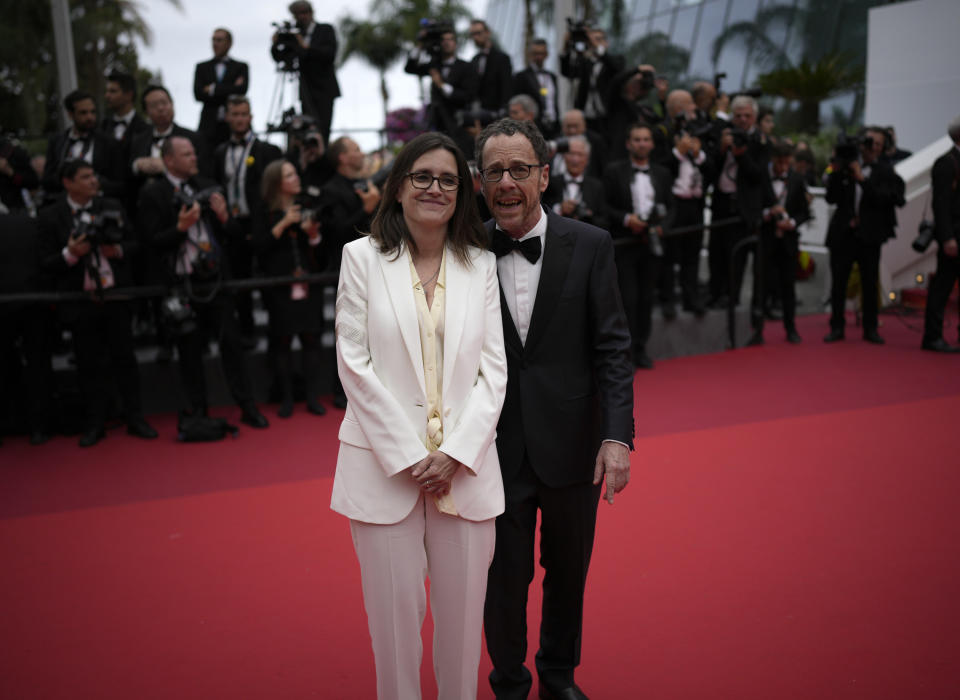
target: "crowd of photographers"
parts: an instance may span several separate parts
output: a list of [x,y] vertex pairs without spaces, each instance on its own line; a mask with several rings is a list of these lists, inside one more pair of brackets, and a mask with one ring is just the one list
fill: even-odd
[[[69,329],[83,406],[79,445],[91,446],[104,437],[107,420],[119,414],[131,434],[150,440],[157,433],[143,417],[132,328],[155,331],[159,362],[177,356],[186,404],[180,422],[208,415],[203,358],[211,340],[217,340],[224,375],[244,424],[261,429],[270,424],[253,399],[246,353],[254,344],[254,300],[251,288],[224,289],[224,281],[261,277],[287,278],[284,284],[263,286],[260,295],[269,318],[269,350],[279,418],[292,414],[295,395],[292,338],[299,337],[307,411],[324,414],[319,387],[332,382],[336,407],[346,405],[334,368],[321,361],[322,287],[297,281],[298,277],[339,270],[339,250],[366,229],[381,197],[359,145],[347,136],[328,142],[333,100],[340,94],[333,68],[337,37],[330,25],[315,23],[309,3],[298,1],[289,6],[296,22],[278,26],[271,53],[284,70],[299,71],[304,115],[286,118],[287,153],[252,133],[247,65],[230,57],[231,33],[219,28],[213,34],[214,59],[197,64],[194,93],[203,108],[197,132],[176,124],[173,99],[163,86],[150,86],[138,98],[133,77],[117,72],[108,77],[105,101],[110,114],[99,120],[94,96],[77,90],[63,100],[72,126],[50,139],[46,159],[32,159],[12,141],[0,142],[0,197],[4,206],[4,292],[52,290],[74,294],[53,305],[1,304],[0,370],[19,368],[20,393],[14,404],[37,445],[49,438],[54,394],[50,358]],[[781,318],[789,342],[797,343],[794,284],[800,226],[810,217],[808,186],[818,179],[809,148],[774,138],[772,113],[747,94],[724,95],[714,83],[697,82],[690,91],[672,89],[652,65],[629,66],[609,48],[604,30],[571,21],[560,59],[562,78],[569,81],[574,107],[564,110],[559,101],[560,78],[545,67],[550,46],[540,38],[529,43],[526,68],[514,72],[510,58],[495,45],[486,22],[473,19],[468,31],[477,51],[470,62],[459,59],[457,35],[447,23],[425,22],[405,71],[430,80],[429,127],[449,133],[470,157],[480,128],[501,117],[534,121],[551,143],[551,179],[542,201],[558,213],[606,228],[617,241],[617,272],[632,334],[634,366],[653,368],[647,349],[653,309],[659,302],[665,319],[739,304],[748,250],[753,250],[752,344],[762,344],[764,319]],[[840,143],[824,179],[828,200],[838,206],[829,227],[833,311],[827,343],[843,339],[847,279],[858,262],[863,286],[863,336],[868,342],[883,343],[877,331],[877,270],[881,245],[893,232],[904,188],[891,163],[904,156],[888,131],[870,126],[860,138]],[[102,301],[108,289],[138,286],[162,290],[131,302]],[[708,236],[709,285],[702,291],[698,275],[708,201],[713,223]],[[943,349],[942,337],[929,344]]]

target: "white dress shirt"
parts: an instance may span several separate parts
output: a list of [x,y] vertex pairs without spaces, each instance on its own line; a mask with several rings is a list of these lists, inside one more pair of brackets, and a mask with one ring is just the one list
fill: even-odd
[[634,172],[632,182],[630,187],[633,206],[633,212],[643,220],[648,220],[655,203],[655,191],[650,177],[649,172]]
[[535,237],[541,238],[541,254],[536,263],[531,263],[518,251],[514,251],[498,259],[497,264],[499,279],[509,311],[519,334],[521,342],[525,344],[539,283],[546,240],[547,216],[541,207],[539,220],[531,230],[518,240],[522,241]]
[[673,153],[679,164],[677,177],[674,182],[672,192],[675,196],[685,199],[700,199],[703,195],[703,188],[702,175],[698,167],[706,161],[706,155],[702,149],[694,160],[674,148]]

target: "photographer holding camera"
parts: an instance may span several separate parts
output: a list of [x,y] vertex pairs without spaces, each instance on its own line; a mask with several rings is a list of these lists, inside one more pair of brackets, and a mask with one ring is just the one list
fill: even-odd
[[845,306],[848,281],[854,262],[858,264],[861,279],[863,340],[876,344],[884,344],[884,340],[878,333],[878,279],[881,247],[885,241],[895,236],[896,218],[895,208],[904,205],[905,184],[891,165],[880,159],[884,145],[884,131],[878,127],[867,127],[860,138],[851,143],[842,133],[826,176],[826,201],[837,206],[828,228],[826,243],[829,250],[832,281],[830,331],[823,341],[828,343],[844,340]]
[[[197,176],[197,158],[191,141],[187,137],[170,136],[164,142],[161,154],[165,168],[165,175],[146,185],[141,192],[138,206],[140,234],[157,256],[162,256],[168,281],[175,292],[165,307],[178,313],[168,313],[166,319],[177,342],[181,379],[193,415],[207,415],[206,383],[203,366],[203,346],[210,330],[218,341],[222,366],[231,394],[242,411],[241,421],[255,428],[266,428],[268,423],[253,401],[232,294],[219,289],[219,282],[230,277],[229,264],[223,253],[224,235],[230,217],[226,200],[213,183]],[[192,290],[195,284],[212,284],[213,291],[200,290],[206,295],[200,298]]]
[[457,57],[457,38],[453,26],[448,22],[424,20],[414,49],[410,52],[404,69],[406,73],[430,78],[430,100],[428,110],[428,120],[431,129],[445,133],[455,140],[463,152],[469,156],[473,151],[473,140],[458,123],[457,112],[468,109],[476,96],[478,84],[478,75],[471,64]]
[[591,27],[587,21],[576,22],[571,18],[567,18],[568,31],[565,37],[565,45],[560,61],[561,75],[576,81],[574,106],[584,112],[589,128],[600,133],[607,133],[608,95],[613,78],[624,68],[625,62],[622,56],[609,53],[609,43],[604,29]]
[[585,135],[575,135],[566,139],[566,149],[561,156],[565,166],[561,174],[551,174],[549,184],[543,196],[543,203],[557,214],[593,225],[603,229],[608,229],[604,186],[600,179],[589,174],[588,167],[591,157],[591,145]]
[[948,134],[954,143],[950,151],[936,160],[931,173],[932,201],[934,220],[934,234],[938,242],[937,265],[935,273],[930,284],[925,313],[924,334],[922,344],[923,349],[937,352],[960,353],[960,348],[949,345],[943,338],[942,332],[945,308],[951,292],[960,274],[960,115],[948,125]]
[[625,145],[632,125],[639,122],[650,125],[655,139],[655,155],[667,152],[662,129],[657,128],[661,121],[661,117],[648,103],[649,96],[656,87],[655,68],[648,64],[626,67],[615,75],[609,85],[609,100],[606,131],[602,132],[608,135],[608,157],[611,161],[628,157]]
[[129,239],[122,204],[116,200],[102,198],[97,195],[100,185],[92,166],[81,158],[65,161],[61,169],[61,180],[66,196],[42,211],[39,220],[41,268],[54,280],[57,291],[68,292],[86,291],[96,296],[91,300],[60,303],[59,310],[62,322],[71,330],[77,363],[78,377],[86,413],[83,430],[78,443],[81,447],[91,447],[104,437],[113,380],[119,387],[128,434],[147,439],[157,438],[157,433],[142,416],[139,372],[135,356],[129,303],[122,301],[103,302],[100,296],[105,289],[132,285],[128,264],[137,244]]
[[334,68],[338,45],[335,29],[331,24],[315,23],[312,5],[305,0],[296,0],[287,7],[295,20],[294,24],[287,22],[278,25],[272,39],[271,56],[288,72],[299,72],[299,95],[303,113],[314,117],[325,142],[329,142],[334,100],[341,94]]

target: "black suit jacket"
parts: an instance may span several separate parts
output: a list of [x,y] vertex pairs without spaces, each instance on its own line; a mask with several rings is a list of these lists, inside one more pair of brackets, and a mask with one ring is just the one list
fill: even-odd
[[[592,482],[597,452],[603,439],[614,439],[632,447],[634,433],[633,410],[633,370],[630,360],[630,336],[617,285],[612,240],[605,230],[548,213],[542,268],[526,344],[522,344],[501,289],[501,303],[508,368],[508,387],[498,426],[497,448],[505,484],[515,477],[525,456],[540,479],[551,488]],[[486,228],[492,233],[495,222],[489,221]]]
[[[889,163],[879,161],[872,163],[870,175],[861,183],[862,193],[859,212],[855,210],[855,183],[845,172],[835,171],[826,176],[826,202],[837,205],[829,225],[826,243],[828,247],[841,243],[845,237],[852,233],[857,239],[867,243],[879,245],[894,236],[897,223],[895,208],[904,205],[905,183]],[[852,230],[850,224],[859,214],[859,228]]]
[[[768,146],[760,141],[755,131],[753,137],[748,140],[746,152],[734,157],[737,166],[735,183],[737,202],[741,216],[747,221],[748,225],[755,226],[761,222],[764,209],[772,204],[774,199],[767,165],[769,161]],[[713,155],[716,179],[719,178],[726,164],[726,153],[718,148]]]
[[150,125],[139,114],[135,113],[126,129],[122,138],[118,142],[114,136],[113,118],[103,118],[99,127],[99,130],[118,144],[120,148],[122,162],[125,166],[129,161],[130,148],[135,137],[150,131]]
[[[610,221],[610,231],[614,238],[635,236],[623,223],[625,216],[634,212],[631,188],[634,174],[630,160],[622,160],[611,163],[604,174],[604,186],[606,191],[607,211]],[[666,220],[656,222],[666,231],[670,226],[670,218],[672,207],[672,190],[673,177],[665,167],[655,163],[650,163],[650,176],[655,192],[655,205],[660,203],[667,212]]]
[[[38,245],[41,268],[51,281],[53,288],[59,291],[83,291],[86,263],[84,258],[71,267],[64,258],[62,252],[75,228],[72,210],[66,199],[62,198],[54,204],[43,209],[38,217],[39,233]],[[138,243],[130,237],[130,230],[125,219],[122,228],[125,235],[121,246],[123,253],[121,258],[107,259],[113,273],[116,288],[132,286],[131,262],[137,252]],[[123,212],[121,203],[117,200],[95,197],[91,204],[91,213],[95,214],[107,209]],[[71,322],[83,313],[86,302],[61,304],[61,312],[65,321]]]
[[595,65],[598,61],[602,66],[596,81],[597,90],[606,107],[610,105],[608,101],[611,82],[615,76],[623,70],[625,65],[625,60],[623,56],[606,52],[600,59],[594,60],[573,51],[565,51],[560,60],[561,74],[572,80],[578,80],[577,93],[574,98],[574,107],[582,110],[586,106],[590,87],[590,79]]
[[354,187],[353,181],[339,173],[335,173],[322,188],[324,201],[322,220],[324,243],[330,268],[339,271],[342,247],[363,234],[369,232],[372,216],[364,211],[362,202]]
[[22,189],[33,190],[39,183],[39,178],[30,163],[30,157],[28,153],[22,146],[4,137],[0,137],[0,157],[5,158],[13,172],[12,176],[0,172],[0,201],[10,210],[14,212],[25,210],[25,204],[22,194]]
[[934,164],[931,175],[932,189],[932,205],[936,238],[941,245],[945,243],[952,237],[960,243],[960,149],[954,145],[951,151],[937,159]]
[[[146,184],[140,192],[138,203],[138,232],[149,261],[150,283],[172,282],[176,279],[175,265],[180,246],[187,238],[188,234],[177,229],[179,207],[176,203],[173,184],[164,175]],[[222,226],[216,216],[209,209],[204,208],[202,216],[206,222],[209,233],[214,237],[221,251],[226,241],[226,228]],[[197,176],[187,181],[196,192],[216,184],[211,180]],[[230,275],[227,257],[220,255],[220,263],[224,279],[229,279]]]
[[341,95],[335,71],[335,62],[338,44],[335,29],[331,24],[316,23],[310,37],[310,46],[304,50],[297,44],[274,44],[270,52],[275,60],[280,61],[291,52],[296,56],[299,66],[301,96],[306,89],[314,95],[332,100]]
[[[249,157],[253,157],[253,163],[245,167],[244,187],[245,197],[250,210],[250,216],[255,218],[262,205],[260,188],[264,169],[273,161],[280,159],[283,155],[280,149],[274,145],[255,138],[249,150]],[[227,152],[230,145],[229,141],[219,145],[215,151],[214,162],[214,179],[224,188],[225,194],[229,184],[226,171],[226,164]]]
[[[153,141],[153,131],[151,127],[147,130],[135,136],[131,142],[127,172],[129,173],[134,190],[138,190],[149,178],[138,173],[134,173],[132,169],[133,162],[139,158],[151,156]],[[193,143],[197,156],[198,166],[201,172],[206,174],[212,172],[211,159],[207,153],[206,143],[202,136],[196,132],[174,124],[171,135],[186,137]]]
[[[525,94],[536,100],[540,110],[537,122],[541,129],[549,136],[550,130],[554,128],[555,124],[545,124],[545,116],[547,112],[547,98],[541,94],[541,87],[535,70],[530,66],[516,73],[513,77],[512,95]],[[552,105],[553,111],[557,116],[558,121],[561,117],[557,100],[558,96],[557,75],[547,70],[546,75],[553,84],[553,96]]]
[[[604,185],[601,180],[586,173],[581,186],[581,202],[590,213],[582,218],[576,217],[570,217],[609,231]],[[548,187],[543,196],[544,205],[551,208],[563,202],[567,175],[555,175],[550,178]]]
[[[429,119],[432,127],[449,135],[455,135],[462,131],[457,125],[456,115],[457,111],[467,109],[477,93],[478,77],[472,65],[458,58],[449,67],[444,82],[453,88],[451,95],[447,95],[431,81],[430,92]],[[422,76],[428,75],[432,64],[422,63],[411,53],[405,66],[405,72]]]
[[[222,80],[218,81],[216,75],[217,60],[213,59],[196,64],[194,83],[194,93],[196,100],[203,104],[198,129],[208,143],[215,144],[227,136],[226,124],[218,117],[220,107],[225,107],[227,99],[230,95],[246,95],[249,83],[248,67],[246,63],[227,58],[225,62],[226,66]],[[211,84],[216,85],[212,95],[207,92],[206,87]],[[240,85],[236,84],[238,79],[242,79]]]
[[[796,243],[799,239],[799,227],[811,218],[806,185],[803,177],[794,170],[789,170],[785,184],[785,195],[780,201],[786,210],[787,214],[796,223],[796,228],[784,233],[785,238],[789,237],[792,242]],[[766,223],[762,229],[763,234],[770,236],[775,235],[775,223],[772,219]]]
[[[101,189],[105,196],[118,198],[124,195],[124,176],[120,149],[115,140],[98,131],[93,131],[90,136],[93,153],[91,165],[100,182]],[[42,181],[45,192],[49,195],[60,193],[63,189],[59,171],[64,161],[69,144],[69,129],[60,133],[49,141]]]
[[471,65],[478,76],[477,98],[482,109],[496,111],[506,108],[507,103],[512,96],[510,92],[512,75],[512,63],[510,57],[494,45],[487,56],[485,69],[482,75],[478,69],[481,55],[479,53],[472,58]]

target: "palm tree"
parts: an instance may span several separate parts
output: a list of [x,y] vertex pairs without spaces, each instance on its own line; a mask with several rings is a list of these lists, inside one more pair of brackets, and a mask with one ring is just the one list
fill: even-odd
[[341,64],[356,54],[378,72],[380,79],[380,90],[385,120],[388,108],[389,94],[386,79],[386,73],[393,64],[404,55],[405,51],[401,35],[402,29],[398,22],[380,22],[360,21],[347,17],[341,21],[340,28],[344,41],[340,59]]
[[662,32],[653,32],[631,43],[624,52],[627,65],[650,64],[656,67],[658,73],[667,76],[672,83],[686,73],[690,59],[690,53],[687,49],[671,43],[668,36]]

